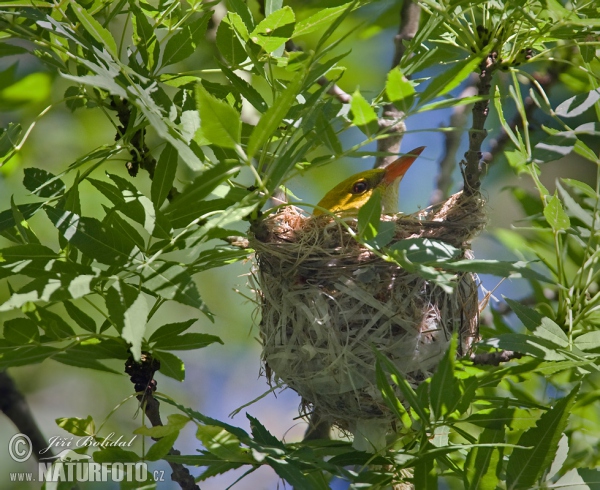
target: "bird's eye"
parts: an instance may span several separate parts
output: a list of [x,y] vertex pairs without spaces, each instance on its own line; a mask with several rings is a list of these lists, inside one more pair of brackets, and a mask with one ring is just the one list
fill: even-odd
[[368,185],[366,181],[362,180],[355,182],[352,188],[352,193],[355,194],[361,194],[368,190]]

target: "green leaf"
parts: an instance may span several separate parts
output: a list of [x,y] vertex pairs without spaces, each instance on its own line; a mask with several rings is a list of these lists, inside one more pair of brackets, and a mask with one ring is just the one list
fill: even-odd
[[455,376],[454,371],[454,359],[456,358],[457,340],[456,336],[453,336],[447,351],[438,365],[436,371],[431,379],[430,388],[430,400],[433,413],[437,420],[453,412],[458,404],[462,395],[458,381]]
[[12,344],[17,345],[25,345],[31,343],[36,343],[40,341],[39,328],[35,322],[26,318],[13,318],[15,319],[8,320],[4,322],[4,328],[3,333],[6,340]]
[[536,144],[532,152],[532,159],[536,164],[541,164],[558,160],[570,154],[574,148],[577,141],[576,136],[571,132],[566,132],[562,133],[557,133],[550,136]]
[[548,340],[561,347],[567,347],[569,344],[569,340],[565,332],[561,329],[559,325],[554,322],[549,318],[545,317],[535,310],[527,307],[518,302],[508,298],[504,298],[507,303],[528,330],[532,332],[539,337]]
[[378,359],[376,362],[376,374],[377,386],[381,393],[382,397],[387,405],[401,422],[403,427],[410,429],[412,426],[412,421],[408,413],[397,396],[387,379]]
[[[16,221],[12,209],[11,209],[0,212],[0,232],[2,232],[16,226]],[[43,203],[33,203],[29,204],[21,205],[16,206],[20,214],[19,218],[23,218],[24,220],[28,220],[32,216],[40,209],[43,207]]]
[[213,343],[218,343],[223,344],[222,340],[218,337],[213,335],[197,333],[188,333],[175,336],[162,338],[161,340],[156,342],[155,347],[156,348],[164,350],[190,350],[203,348]]
[[278,439],[274,436],[255,418],[248,414],[245,415],[249,419],[252,434],[256,442],[269,446],[277,447],[283,449],[285,448],[285,445]]
[[123,239],[122,235],[110,230],[97,219],[89,217],[82,217],[74,213],[47,206],[45,210],[50,220],[66,240],[77,248],[84,254],[102,263],[112,265],[127,262],[132,249],[131,243]]
[[391,380],[397,385],[405,399],[424,424],[428,424],[429,418],[427,415],[426,410],[417,397],[416,393],[395,365],[384,355],[375,349],[375,353],[378,361],[381,365],[390,375]]
[[69,433],[80,437],[91,436],[96,434],[95,424],[91,415],[84,419],[76,417],[66,418],[57,418],[55,421],[58,426]]
[[544,215],[547,221],[554,230],[564,230],[570,228],[570,220],[563,208],[562,203],[557,195],[555,193],[547,203],[544,209]]
[[97,327],[95,321],[81,310],[71,303],[72,302],[66,301],[63,305],[69,315],[80,327],[89,332],[96,333]]
[[119,447],[114,446],[112,447],[106,447],[99,451],[93,451],[93,460],[97,463],[113,463],[118,462],[127,463],[129,462],[134,463],[140,461],[142,458],[132,451],[127,451]]
[[141,347],[143,338],[145,331],[147,318],[149,311],[147,302],[143,294],[136,288],[118,279],[106,292],[105,301],[111,320],[115,323],[120,334],[123,339],[131,344],[131,352],[135,360],[139,361],[141,357]]
[[84,7],[80,5],[74,0],[70,0],[71,7],[83,27],[101,46],[105,47],[110,54],[117,60],[119,56],[116,43],[110,32],[106,29],[93,17],[89,13]]
[[201,126],[204,136],[212,143],[218,146],[235,149],[239,145],[241,136],[241,123],[240,114],[232,107],[227,103],[210,95],[200,83],[196,87],[196,100],[201,119]]
[[462,252],[454,247],[440,240],[424,238],[418,238],[414,239],[409,239],[401,240],[393,244],[390,248],[391,251],[406,251],[406,258],[412,262],[419,263],[426,263],[433,264],[437,262],[444,262],[452,259],[458,256]]
[[224,59],[228,61],[233,67],[237,66],[248,58],[248,54],[238,38],[236,32],[232,26],[228,16],[225,16],[221,21],[217,30],[216,39],[217,46]]
[[230,12],[232,11],[239,15],[241,19],[249,32],[254,28],[254,20],[251,12],[247,4],[244,0],[227,0],[228,9]]
[[17,232],[19,238],[24,242],[30,244],[39,244],[40,242],[38,238],[31,228],[29,224],[14,202],[13,196],[11,196],[11,208],[15,225]]
[[158,160],[151,186],[151,199],[154,205],[157,210],[162,205],[172,188],[177,169],[178,158],[178,154],[176,150],[171,144],[167,143]]
[[[203,207],[208,205],[211,201],[203,202],[207,196],[217,188],[221,183],[235,174],[240,170],[241,166],[237,163],[224,162],[218,164],[202,173],[175,198],[168,206],[165,210],[165,214],[172,223],[175,228],[181,228],[188,225],[192,220],[197,218],[202,215],[201,210]],[[228,201],[218,200],[216,209],[210,208],[209,211],[226,208]]]
[[174,64],[184,60],[191,56],[196,50],[198,44],[203,40],[205,32],[210,16],[205,14],[201,17],[193,20],[190,25],[186,25],[177,33],[170,38],[165,46],[161,63],[164,66]]
[[479,274],[489,274],[502,277],[518,278],[522,277],[527,279],[549,283],[553,283],[554,281],[532,269],[530,262],[518,261],[516,262],[478,259],[474,260],[464,260],[448,262],[443,262],[443,268],[446,270],[462,272],[471,272]]
[[[22,132],[22,128],[20,124],[9,122],[6,128],[0,128],[0,157],[3,157],[13,150],[15,146],[19,141],[20,136]],[[0,161],[1,164],[5,163]]]
[[255,43],[262,47],[265,52],[271,53],[281,46],[292,37],[294,32],[295,20],[295,16],[293,10],[287,6],[273,12],[257,25],[255,29],[250,34],[250,39]]
[[176,336],[182,333],[186,330],[189,329],[191,325],[195,323],[198,320],[194,318],[181,322],[165,324],[152,333],[148,341],[149,343],[158,342],[165,340],[171,337]]
[[6,351],[0,350],[0,369],[4,370],[10,367],[23,366],[38,363],[60,352],[60,349],[44,346],[34,345],[17,348],[11,346],[10,350]]
[[184,381],[185,377],[185,369],[184,362],[178,357],[170,353],[156,350],[152,353],[160,362],[160,367],[159,372],[180,382]]
[[455,88],[467,78],[470,74],[474,72],[482,60],[482,54],[476,54],[464,60],[454,63],[451,68],[445,69],[430,82],[420,95],[420,102],[424,103],[436,97],[441,96],[449,92]]
[[486,428],[480,435],[477,443],[483,446],[475,446],[470,450],[465,463],[465,490],[496,490],[499,482],[499,477],[502,467],[503,449],[500,447],[493,447],[493,445],[501,444],[505,442],[505,434],[504,429],[496,429]]
[[53,360],[69,366],[80,368],[85,368],[113,374],[121,375],[122,372],[112,369],[95,359],[88,353],[83,354],[69,349],[65,352],[60,353],[52,357]]
[[399,68],[396,67],[388,73],[386,84],[386,93],[390,101],[398,105],[405,112],[409,110],[412,105],[415,93],[415,90],[412,84],[408,81]]
[[329,489],[329,486],[315,487],[313,483],[302,472],[299,466],[297,466],[292,460],[281,460],[268,456],[265,461],[273,468],[279,477],[286,481],[296,490],[319,490],[319,488],[323,490]]
[[301,76],[297,76],[291,81],[283,92],[273,101],[273,105],[262,115],[258,123],[253,130],[250,136],[247,148],[248,160],[252,159],[265,142],[271,137],[296,100],[296,98],[302,86],[303,81]]
[[145,455],[145,459],[149,461],[157,461],[161,459],[169,453],[173,446],[179,435],[179,431],[176,431],[162,437],[150,447],[147,451]]
[[584,334],[576,338],[574,342],[575,346],[580,349],[585,351],[592,350],[600,348],[600,331],[592,331]]
[[29,318],[37,322],[37,323],[46,333],[50,338],[58,340],[76,336],[71,326],[64,320],[62,316],[52,312],[45,308],[38,305],[33,311],[28,311],[26,314]]
[[266,103],[258,91],[248,82],[240,77],[234,72],[224,65],[220,64],[221,69],[223,73],[229,80],[232,84],[246,100],[256,108],[259,112],[264,113],[268,108]]
[[600,89],[595,89],[586,94],[581,94],[570,98],[561,103],[555,110],[556,116],[567,118],[576,117],[581,115],[596,104],[599,99],[600,101]]
[[250,454],[246,449],[241,447],[239,439],[232,433],[220,426],[206,425],[199,425],[195,436],[200,440],[206,449],[219,458],[233,462],[252,463],[254,461]]
[[503,334],[493,338],[488,338],[481,342],[481,345],[486,345],[495,348],[513,351],[549,361],[559,361],[567,359],[559,350],[560,346],[548,340],[530,335],[520,334]]
[[535,426],[522,434],[517,444],[525,448],[516,447],[509,458],[506,470],[507,488],[512,490],[527,489],[533,488],[544,471],[548,469],[555,456],[559,442],[566,427],[570,413],[581,385],[577,385],[567,396],[559,400],[552,408],[542,415]]
[[358,225],[359,238],[364,241],[368,241],[373,239],[377,236],[380,224],[380,219],[382,211],[381,200],[381,193],[376,188],[367,202],[359,210],[357,227]]
[[354,4],[350,2],[336,7],[319,9],[316,13],[305,19],[297,23],[294,30],[293,35],[294,38],[316,31],[322,27],[330,25],[334,21],[342,14]]
[[370,137],[377,133],[379,129],[377,113],[360,93],[357,89],[352,96],[350,107],[352,113],[351,118],[353,123],[366,135]]
[[203,312],[212,322],[213,316],[205,304],[201,299],[196,285],[188,271],[178,263],[174,262],[164,262],[156,261],[143,268],[142,273],[144,290],[147,290],[151,294],[197,308]]
[[24,173],[23,186],[32,193],[41,197],[53,197],[63,193],[65,189],[65,185],[63,181],[51,173],[39,168],[25,168]]

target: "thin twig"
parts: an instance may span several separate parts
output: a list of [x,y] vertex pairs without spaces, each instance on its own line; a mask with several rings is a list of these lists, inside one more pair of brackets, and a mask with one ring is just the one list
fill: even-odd
[[496,352],[475,354],[470,355],[470,360],[476,365],[492,365],[497,366],[501,363],[507,362],[514,359],[519,359],[524,355],[520,353],[512,351],[500,351]]
[[461,167],[463,171],[464,189],[465,195],[472,195],[478,193],[481,183],[480,179],[483,170],[480,164],[482,157],[481,147],[483,142],[487,135],[485,124],[489,111],[489,100],[487,97],[490,93],[492,78],[494,73],[498,67],[498,55],[497,51],[493,51],[483,60],[479,66],[479,78],[477,84],[477,94],[486,98],[475,103],[472,112],[473,118],[472,127],[469,131],[469,150],[465,153],[465,157],[461,162]]

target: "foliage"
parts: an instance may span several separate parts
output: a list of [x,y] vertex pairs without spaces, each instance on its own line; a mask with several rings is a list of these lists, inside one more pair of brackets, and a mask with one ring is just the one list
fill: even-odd
[[[94,453],[98,460],[160,459],[205,467],[201,480],[241,467],[269,466],[296,489],[328,488],[332,476],[375,489],[409,477],[417,488],[437,488],[437,478],[472,489],[551,487],[598,478],[584,469],[600,466],[597,450],[600,422],[594,407],[598,400],[600,211],[600,190],[583,182],[563,178],[551,194],[540,178],[546,163],[573,153],[600,165],[592,138],[600,136],[598,117],[600,113],[598,42],[600,18],[593,3],[563,5],[557,1],[466,2],[421,1],[424,17],[415,39],[408,43],[400,65],[389,71],[383,90],[371,99],[357,89],[348,105],[327,93],[343,75],[348,38],[368,1],[326,2],[327,9],[282,5],[282,1],[265,1],[265,16],[250,1],[228,0],[225,16],[213,27],[216,2],[66,1],[6,1],[0,8],[0,57],[35,57],[46,68],[22,77],[16,63],[3,65],[0,100],[7,111],[37,106],[48,99],[49,87],[67,84],[63,97],[42,110],[28,128],[11,121],[0,130],[0,156],[7,169],[18,160],[37,121],[63,105],[71,111],[101,111],[116,135],[69,162],[57,176],[38,166],[24,168],[23,187],[32,194],[26,202],[14,202],[0,213],[0,232],[7,245],[0,250],[0,276],[10,293],[0,311],[21,313],[5,321],[0,346],[0,370],[52,360],[72,366],[116,373],[107,361],[150,353],[161,361],[161,373],[183,382],[184,363],[173,351],[203,348],[223,341],[214,335],[188,332],[195,320],[167,324],[149,335],[145,326],[157,311],[175,302],[196,308],[211,320],[213,314],[198,292],[195,275],[248,258],[252,251],[231,245],[228,236],[241,236],[240,222],[254,220],[293,175],[347,157],[378,156],[364,147],[388,136],[378,123],[382,107],[390,102],[408,116],[488,100],[481,96],[458,98],[455,91],[494,51],[498,69],[509,74],[498,79],[491,96],[497,119],[513,145],[504,157],[516,173],[530,176],[539,195],[512,190],[528,219],[513,230],[497,230],[497,238],[511,249],[526,250],[522,262],[458,261],[452,247],[430,241],[390,247],[375,199],[361,209],[358,238],[383,256],[451,288],[450,271],[462,270],[527,279],[534,293],[527,303],[506,299],[516,318],[492,311],[494,328],[483,328],[482,350],[504,349],[524,353],[523,359],[500,366],[476,366],[469,360],[455,361],[455,344],[432,377],[414,390],[383,356],[378,367],[380,390],[399,420],[399,437],[383,455],[361,454],[342,441],[283,444],[250,414],[251,434],[164,398],[181,412],[162,428],[140,429],[140,434],[163,438],[142,455],[123,455],[123,450],[107,449]],[[567,73],[583,92],[555,105],[534,76],[520,65],[536,62],[539,70],[549,72],[552,62],[569,65]],[[203,449],[199,455],[166,456],[183,425],[194,422]],[[523,97],[523,84],[531,84],[530,96],[548,120],[541,130],[532,130]],[[64,418],[60,425],[77,436],[94,421]],[[519,385],[538,387],[542,381],[553,390],[549,401]],[[349,147],[342,135],[354,127],[365,137]],[[89,212],[86,202],[93,193],[103,199],[102,209]],[[208,51],[209,67],[183,72]],[[290,39],[305,42],[305,51],[285,48]],[[405,396],[405,405],[395,397],[391,384],[397,384]],[[520,130],[507,122],[515,112],[521,120]],[[193,251],[194,260],[181,260],[180,250]],[[115,169],[113,162],[123,162],[129,176]],[[387,2],[382,18],[396,7]]]

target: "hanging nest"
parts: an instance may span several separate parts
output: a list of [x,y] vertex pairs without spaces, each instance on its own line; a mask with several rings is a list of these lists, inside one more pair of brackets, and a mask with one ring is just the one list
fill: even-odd
[[[282,381],[301,395],[304,415],[313,409],[338,427],[355,432],[357,425],[371,421],[389,431],[394,417],[383,401],[376,382],[374,348],[390,359],[414,388],[432,374],[445,352],[453,333],[457,332],[460,340],[459,355],[467,354],[478,335],[478,290],[476,277],[470,273],[457,273],[455,290],[450,294],[433,283],[392,263],[384,261],[356,241],[342,224],[328,216],[308,217],[292,205],[253,224],[249,243],[256,253],[256,267],[253,277],[254,285],[260,300],[262,318],[260,328],[266,374]],[[411,238],[428,238],[441,240],[462,250],[464,257],[470,258],[470,240],[484,228],[486,222],[481,195],[457,193],[440,205],[410,215],[382,216],[384,220],[396,222],[395,241]],[[352,229],[356,229],[356,220],[345,220]]]

